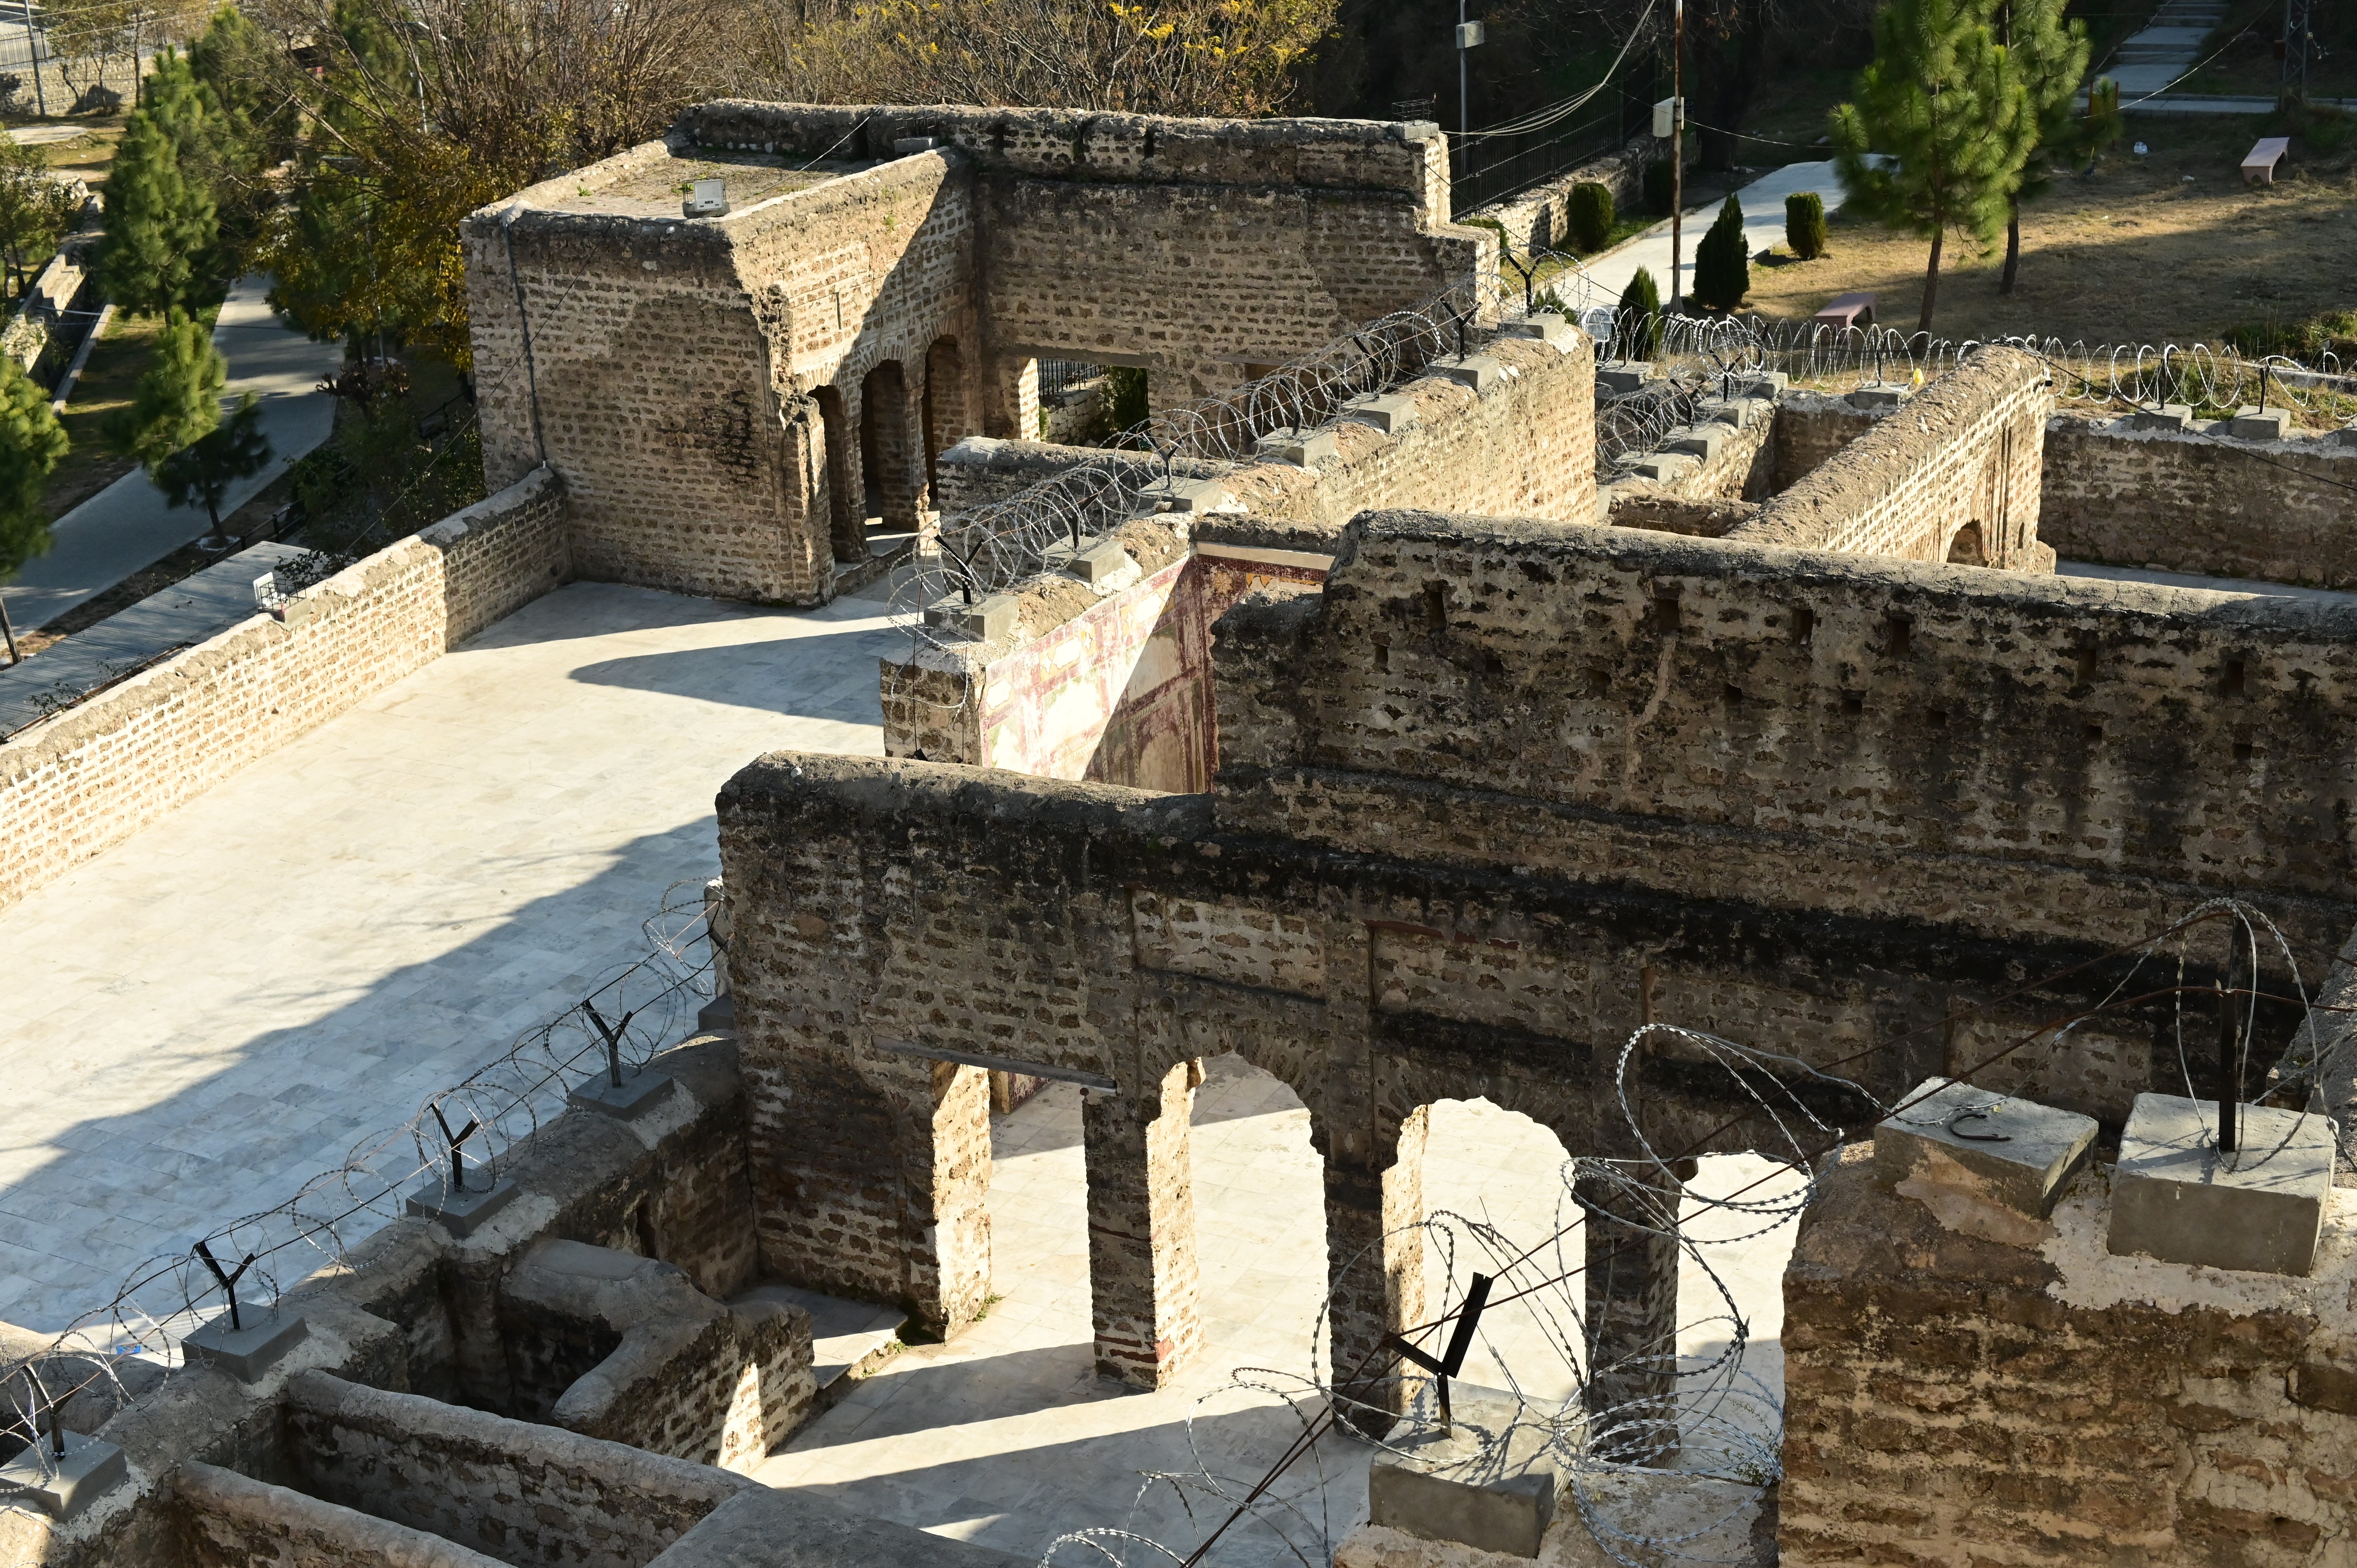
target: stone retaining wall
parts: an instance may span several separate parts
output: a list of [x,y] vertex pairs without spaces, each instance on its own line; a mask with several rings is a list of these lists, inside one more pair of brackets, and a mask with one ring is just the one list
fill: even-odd
[[571,577],[563,488],[544,469],[289,598],[284,622],[261,614],[0,745],[0,908],[14,903],[77,864],[99,854],[269,752],[348,710]]
[[506,1568],[500,1559],[413,1528],[320,1500],[293,1488],[255,1480],[212,1466],[190,1461],[178,1469],[174,1489],[185,1520],[188,1568]]

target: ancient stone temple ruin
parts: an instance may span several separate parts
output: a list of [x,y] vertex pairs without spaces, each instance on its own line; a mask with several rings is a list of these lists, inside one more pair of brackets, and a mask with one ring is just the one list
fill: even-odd
[[[0,1564],[704,1565],[1299,1561],[1501,1568],[1509,1562],[2341,1564],[2357,1546],[2357,1223],[2340,1129],[2357,1095],[2341,954],[2357,920],[2356,443],[2284,424],[2100,406],[2043,351],[1979,345],[1905,379],[1800,366],[1732,326],[1635,340],[1576,287],[1501,275],[1494,233],[1451,221],[1443,145],[1430,125],[723,103],[691,111],[667,138],[485,208],[464,226],[491,498],[0,746],[0,902],[30,908],[208,789],[473,650],[532,641],[539,609],[589,583],[776,607],[899,606],[888,650],[855,670],[875,744],[745,750],[716,796],[716,864],[662,1005],[590,999],[565,1015],[583,1047],[499,1099],[477,1079],[418,1113],[417,1159],[371,1190],[347,1166],[336,1231],[285,1210],[319,1258],[231,1299],[190,1264],[185,1312],[106,1315],[13,1339]],[[865,1407],[863,1390],[1043,1310],[1015,1165],[1036,1093],[1078,1159],[1077,1382],[1053,1386],[1001,1353],[1011,1405]],[[1530,1224],[1440,1200],[1453,1108],[1477,1103],[1560,1148]],[[1234,1230],[1209,1099],[1247,1080],[1301,1129],[1265,1230]],[[1058,440],[1049,383],[1069,366],[1146,371],[1149,434],[1109,447]],[[897,1502],[822,1461],[892,1443],[917,1476],[1025,1470],[1009,1500]],[[1250,1275],[1306,1279],[1285,1342],[1244,1350]],[[1160,1462],[1091,1470],[1120,1411],[1163,1433]],[[1033,1402],[1062,1412],[1070,1444],[1042,1458],[1000,1434]],[[1144,1530],[1130,1494],[1156,1477],[1200,1499]],[[1713,1245],[1776,1237],[1758,1290]]]

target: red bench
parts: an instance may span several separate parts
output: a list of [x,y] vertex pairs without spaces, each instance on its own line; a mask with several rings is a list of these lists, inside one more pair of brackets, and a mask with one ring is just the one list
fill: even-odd
[[2288,150],[2288,137],[2261,138],[2241,163],[2241,172],[2247,182],[2261,182],[2272,184],[2276,165]]
[[1845,328],[1874,325],[1875,295],[1870,292],[1853,292],[1837,296],[1818,311],[1812,319],[1817,322]]

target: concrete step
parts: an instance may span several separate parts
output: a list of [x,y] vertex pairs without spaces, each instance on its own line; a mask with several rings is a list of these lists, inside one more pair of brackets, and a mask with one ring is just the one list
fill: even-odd
[[801,1307],[813,1317],[813,1369],[818,1386],[818,1410],[830,1409],[861,1379],[872,1373],[897,1353],[907,1316],[898,1310],[779,1283],[764,1283],[732,1299],[732,1306],[759,1302],[784,1303]]

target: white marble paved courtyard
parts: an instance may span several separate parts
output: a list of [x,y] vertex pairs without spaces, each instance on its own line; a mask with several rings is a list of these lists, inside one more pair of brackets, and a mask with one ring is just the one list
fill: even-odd
[[[1302,1375],[1326,1279],[1321,1188],[1306,1110],[1282,1083],[1224,1058],[1199,1093],[1194,1119],[1193,1171],[1207,1350],[1171,1389],[1128,1392],[1092,1375],[1079,1089],[1060,1083],[995,1123],[992,1211],[996,1302],[986,1317],[945,1345],[909,1347],[755,1472],[772,1486],[806,1486],[853,1509],[1037,1559],[1064,1531],[1113,1527],[1152,1537],[1184,1558],[1231,1505],[1207,1494],[1199,1471],[1207,1468],[1244,1491],[1299,1431],[1275,1396],[1232,1386],[1239,1368]],[[1426,1206],[1480,1219],[1529,1247],[1555,1230],[1565,1153],[1550,1132],[1480,1101],[1436,1105],[1426,1169]],[[1260,1526],[1241,1527],[1209,1561],[1221,1564],[1322,1563],[1317,1536],[1340,1537],[1364,1513],[1368,1447],[1330,1437],[1281,1487],[1302,1511],[1288,1527],[1290,1549]],[[1705,1251],[1733,1289],[1756,1337],[1746,1364],[1781,1394],[1781,1275],[1793,1239],[1790,1224],[1758,1239]],[[1563,1399],[1573,1387],[1567,1369],[1527,1309],[1493,1314],[1464,1378],[1496,1389],[1512,1374],[1531,1393]],[[1704,1161],[1698,1188],[1728,1193],[1770,1172],[1765,1161],[1738,1156]],[[1707,1359],[1724,1334],[1700,1323],[1680,1341],[1682,1355]],[[1132,1568],[1169,1563],[1151,1548],[1104,1541]],[[1717,1300],[1690,1259],[1681,1277],[1684,1303]],[[1067,1543],[1054,1561],[1104,1568],[1093,1551]],[[1188,1494],[1147,1477],[1154,1472],[1195,1476]],[[1432,1299],[1440,1296],[1438,1259],[1427,1253]],[[1750,1196],[1791,1189],[1778,1172]],[[1576,1229],[1563,1243],[1575,1262],[1583,1244]],[[1689,1323],[1713,1309],[1684,1305]]]
[[48,1331],[107,1301],[125,1271],[234,1217],[282,1202],[368,1133],[407,1121],[424,1098],[500,1053],[519,1029],[576,1001],[587,980],[644,951],[640,925],[673,885],[717,874],[713,799],[721,783],[759,753],[780,747],[881,755],[876,657],[903,646],[878,588],[815,612],[771,612],[610,584],[563,587],[0,915],[0,1042],[13,1105],[0,1139],[0,1319]]

